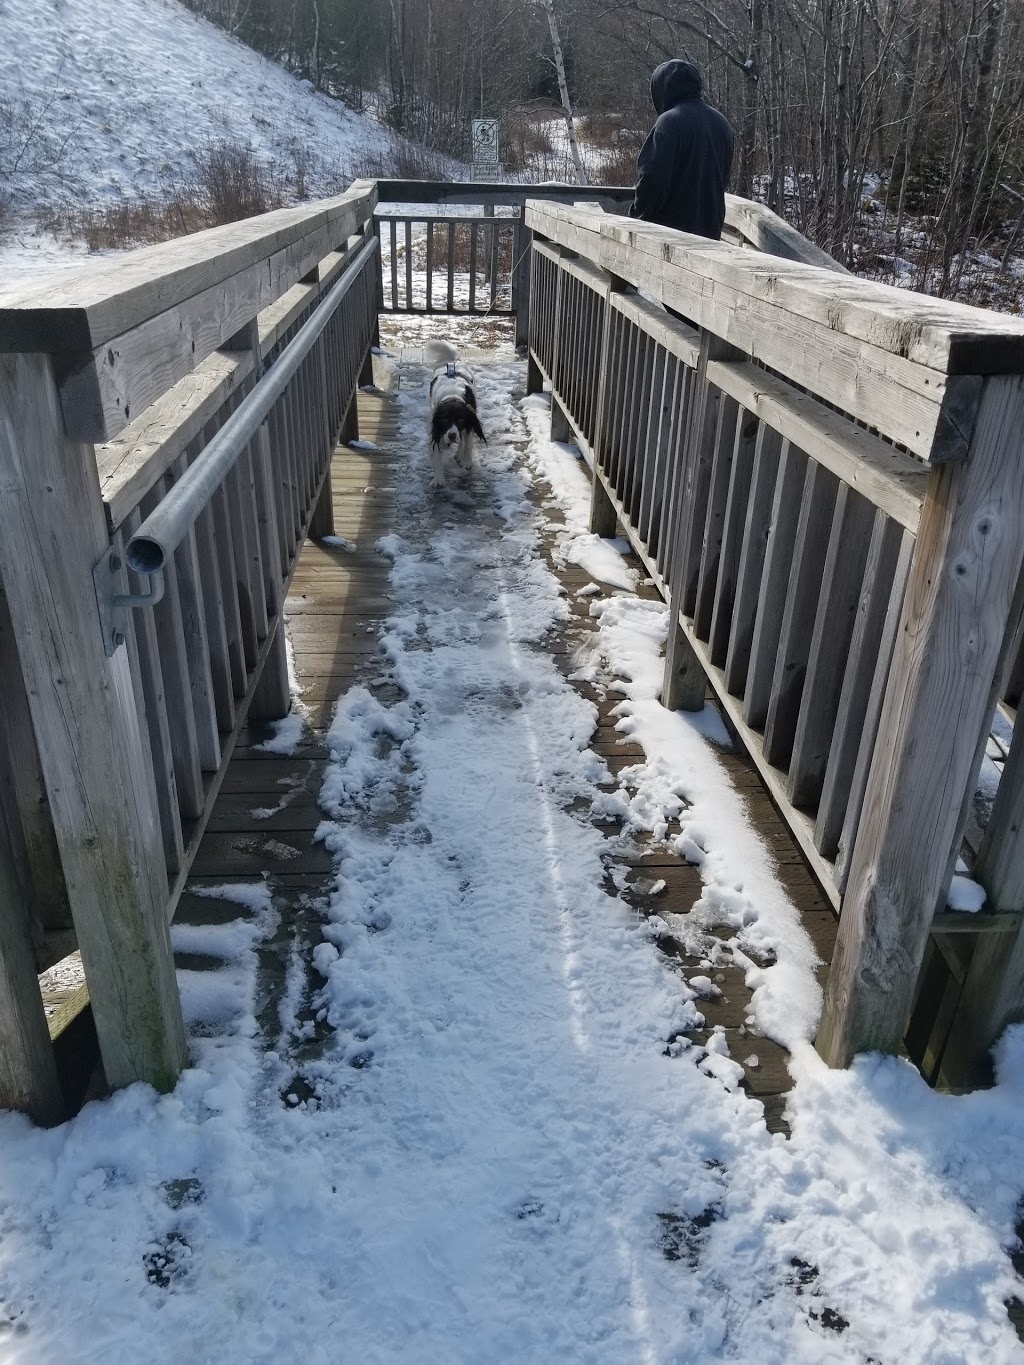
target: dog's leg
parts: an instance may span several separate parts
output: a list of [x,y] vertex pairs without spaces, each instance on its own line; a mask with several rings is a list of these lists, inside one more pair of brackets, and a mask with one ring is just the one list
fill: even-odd
[[433,475],[431,481],[431,486],[435,488],[444,488],[446,485],[444,471],[443,455],[439,447],[435,444],[431,444],[430,451],[433,470]]
[[472,468],[473,443],[474,439],[472,432],[461,432],[456,455],[456,459],[461,468],[469,472]]

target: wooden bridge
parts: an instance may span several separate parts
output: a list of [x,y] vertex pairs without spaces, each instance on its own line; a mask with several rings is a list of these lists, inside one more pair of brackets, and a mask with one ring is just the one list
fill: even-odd
[[[372,394],[372,351],[382,313],[508,316],[528,357],[528,389],[551,391],[553,438],[575,441],[593,471],[592,530],[610,536],[620,526],[673,615],[662,698],[667,706],[699,709],[709,687],[763,784],[757,816],[814,876],[804,905],[832,959],[817,1047],[833,1066],[868,1048],[908,1052],[931,1079],[966,1086],[982,1075],[988,1047],[1008,1021],[1024,1016],[1024,842],[1016,837],[1024,801],[1024,741],[1012,725],[1024,675],[1024,323],[912,295],[848,276],[766,209],[733,199],[724,243],[705,242],[617,216],[631,191],[574,189],[360,181],[335,200],[278,212],[0,293],[0,1103],[52,1123],[68,1111],[58,1063],[71,1018],[90,1007],[108,1084],[172,1087],[187,1055],[168,927],[190,879],[238,873],[218,852],[230,802],[260,784],[241,768],[255,724],[286,715],[291,701],[283,623],[292,586],[325,626],[335,661],[339,637],[378,608],[383,576],[369,564],[334,577],[314,543],[335,528],[360,418],[387,425],[384,401]],[[37,974],[77,946],[87,982],[48,1022]],[[947,893],[960,856],[988,894],[981,914],[947,911]],[[995,800],[975,797],[998,707],[1004,735]],[[298,651],[299,665],[343,688],[348,661],[324,673],[315,648]]]

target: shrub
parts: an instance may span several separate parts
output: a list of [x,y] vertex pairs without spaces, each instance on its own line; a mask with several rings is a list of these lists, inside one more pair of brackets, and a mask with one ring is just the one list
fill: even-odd
[[195,187],[204,206],[208,226],[222,225],[265,213],[281,205],[281,195],[270,174],[248,145],[226,142],[212,144],[196,155]]

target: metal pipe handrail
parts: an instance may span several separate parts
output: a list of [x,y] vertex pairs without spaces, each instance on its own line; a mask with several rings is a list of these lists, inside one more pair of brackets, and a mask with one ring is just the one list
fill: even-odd
[[375,234],[368,240],[317,309],[194,462],[132,536],[124,553],[130,569],[143,576],[159,574],[267,417],[317,339],[360,274],[365,263],[379,247]]

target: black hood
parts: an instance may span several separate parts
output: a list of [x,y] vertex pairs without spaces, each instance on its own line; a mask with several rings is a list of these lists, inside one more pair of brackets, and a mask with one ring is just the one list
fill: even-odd
[[651,79],[651,94],[655,109],[659,115],[683,101],[700,97],[702,90],[702,79],[699,69],[692,63],[679,59],[673,59],[663,63],[656,68]]

